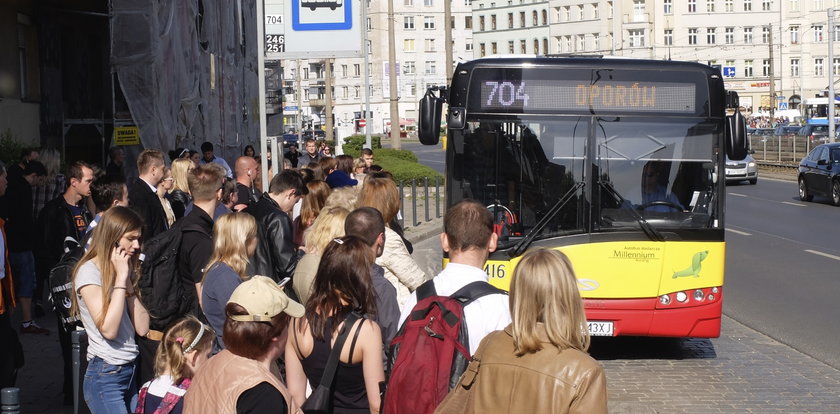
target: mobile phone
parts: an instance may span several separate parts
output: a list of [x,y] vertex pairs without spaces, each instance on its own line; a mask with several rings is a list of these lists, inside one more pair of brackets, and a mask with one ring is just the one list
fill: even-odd
[[278,286],[281,287],[282,287],[290,281],[291,279],[290,277],[286,277],[279,282],[278,281]]

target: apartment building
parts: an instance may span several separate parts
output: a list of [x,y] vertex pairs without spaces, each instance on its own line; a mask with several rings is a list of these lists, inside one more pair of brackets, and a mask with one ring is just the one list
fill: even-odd
[[[445,85],[446,79],[444,0],[392,0],[394,11],[394,35],[396,54],[397,92],[401,129],[410,133],[417,127],[417,103],[429,85]],[[367,43],[370,108],[372,114],[371,133],[384,133],[390,130],[390,102],[388,40],[388,0],[369,0],[367,4]],[[338,136],[342,137],[358,132],[355,118],[365,110],[365,74],[363,58],[337,58],[332,61],[333,114]],[[325,60],[305,61],[300,61],[303,93],[300,119],[297,114],[287,111],[286,124],[296,126],[308,121],[315,125],[325,125]],[[473,24],[471,0],[451,0],[452,48],[455,63],[473,59]],[[297,93],[294,86],[296,62],[284,61],[284,84],[286,96],[286,107],[297,106]]]
[[475,0],[473,4],[473,19],[476,24],[473,30],[473,38],[475,46],[473,56],[477,58],[490,55],[544,55],[549,53],[549,0]]
[[[495,54],[520,54],[523,49],[516,46],[522,38],[535,39],[544,37],[545,28],[539,25],[511,30],[508,25],[509,16],[513,16],[514,26],[521,11],[536,11],[540,17],[541,8],[548,8],[548,47],[538,49],[526,46],[526,53],[608,55],[636,58],[686,60],[720,66],[725,76],[727,88],[739,92],[743,106],[749,109],[769,108],[774,101],[776,108],[797,108],[802,100],[827,90],[829,70],[840,76],[840,46],[835,47],[835,58],[828,62],[828,35],[840,42],[840,26],[829,29],[827,8],[840,8],[839,0],[578,0],[493,0],[474,1],[473,15],[478,22],[475,34],[476,57]],[[771,66],[774,83],[775,99],[771,98]]]

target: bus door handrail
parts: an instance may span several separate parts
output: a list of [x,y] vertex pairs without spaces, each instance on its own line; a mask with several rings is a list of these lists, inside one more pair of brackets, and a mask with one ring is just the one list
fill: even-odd
[[513,249],[509,251],[509,256],[513,258],[524,252],[537,236],[554,217],[572,198],[572,197],[580,188],[584,187],[585,183],[586,182],[580,181],[570,188],[551,208],[547,213],[522,240],[515,245]]

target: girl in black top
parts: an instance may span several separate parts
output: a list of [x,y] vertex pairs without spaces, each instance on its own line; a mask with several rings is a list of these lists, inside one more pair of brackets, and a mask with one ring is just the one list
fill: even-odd
[[[344,319],[353,309],[366,316],[375,315],[375,299],[370,277],[370,269],[374,260],[374,253],[367,244],[358,237],[348,236],[331,241],[323,253],[310,297],[305,305],[306,311],[304,317],[294,319],[286,348],[286,370],[289,390],[294,400],[304,402],[307,379],[314,389],[318,386],[333,344],[343,326]],[[380,413],[379,384],[384,378],[381,332],[379,326],[369,319],[362,319],[354,324],[339,357],[339,363],[334,382],[333,406],[335,414],[348,413]]]

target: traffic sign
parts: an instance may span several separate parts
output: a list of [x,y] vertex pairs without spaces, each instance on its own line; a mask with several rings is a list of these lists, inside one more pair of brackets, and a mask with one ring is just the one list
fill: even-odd
[[723,67],[723,76],[726,77],[735,77],[736,75],[736,67],[732,66],[727,66]]
[[779,110],[788,110],[788,103],[786,102],[779,102]]
[[366,125],[366,119],[359,119],[358,122],[358,124],[360,128],[364,128]]

